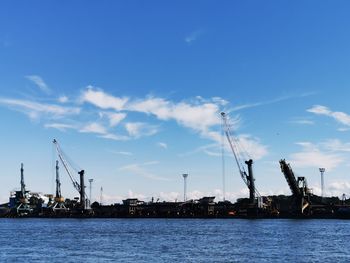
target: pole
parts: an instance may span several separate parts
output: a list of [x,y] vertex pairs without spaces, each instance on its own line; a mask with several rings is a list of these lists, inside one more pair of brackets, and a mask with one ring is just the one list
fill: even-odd
[[90,187],[89,191],[90,189],[89,198],[89,206],[91,206],[92,198],[92,185],[93,179],[89,179],[88,182],[89,180],[89,189]]
[[80,204],[82,209],[85,210],[86,208],[85,191],[84,174],[85,173],[84,170],[82,170],[78,173],[80,176]]
[[187,198],[186,194],[187,188],[187,180],[188,174],[183,174],[184,182],[184,202],[186,202]]
[[25,197],[25,193],[26,189],[25,191],[24,175],[24,166],[22,162],[21,165],[21,171],[20,169],[21,173],[21,194],[22,194],[21,198],[24,198]]
[[324,178],[325,168],[319,168],[319,170],[321,174],[321,196],[323,200],[324,197]]

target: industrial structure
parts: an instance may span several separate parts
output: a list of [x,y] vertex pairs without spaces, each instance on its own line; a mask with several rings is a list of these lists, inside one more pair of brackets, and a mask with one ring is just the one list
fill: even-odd
[[290,165],[286,163],[286,162],[283,158],[280,162],[281,170],[284,175],[287,182],[292,193],[293,202],[292,205],[292,212],[296,214],[297,215],[306,215],[310,213],[310,209],[306,210],[310,206],[310,202],[311,190],[308,188],[306,178],[304,177],[297,177],[297,179],[296,179],[293,171]]
[[256,216],[259,214],[264,214],[270,210],[271,208],[270,200],[267,199],[265,203],[264,200],[257,190],[255,186],[255,179],[253,173],[253,159],[246,160],[243,162],[247,165],[248,173],[247,173],[243,164],[242,158],[241,156],[244,151],[242,146],[240,147],[238,139],[233,136],[233,133],[228,122],[228,117],[226,113],[222,112],[221,115],[222,117],[224,133],[226,137],[233,155],[241,177],[244,182],[249,190],[249,203],[247,209],[247,214],[252,216]]
[[53,205],[52,206],[52,211],[55,213],[66,212],[67,210],[67,208],[64,203],[64,198],[62,197],[61,188],[61,183],[58,164],[59,164],[58,160],[56,160],[56,193]]
[[[57,140],[52,140],[58,156],[55,163],[56,181],[55,195],[30,192],[26,187],[24,180],[24,166],[22,162],[20,170],[20,190],[12,192],[8,203],[0,205],[0,217],[96,217],[137,218],[350,218],[350,201],[344,194],[341,201],[338,197],[327,197],[314,195],[308,186],[306,178],[302,176],[296,177],[290,165],[283,159],[278,162],[291,192],[290,196],[281,195],[277,196],[262,196],[256,188],[253,170],[253,161],[250,157],[243,161],[242,154],[237,137],[233,136],[226,114],[221,112],[224,134],[231,150],[241,178],[248,188],[250,196],[238,199],[234,204],[226,200],[215,202],[215,196],[207,196],[194,200],[187,200],[187,182],[188,174],[182,174],[184,182],[184,201],[165,202],[153,201],[147,202],[133,198],[127,199],[120,203],[103,205],[103,187],[100,188],[100,200],[91,204],[93,179],[89,179],[90,187],[90,194],[88,199],[85,189],[85,173],[83,169],[78,169],[68,162],[69,158],[63,152]],[[64,198],[61,191],[60,164],[62,164],[79,196],[72,199]],[[79,182],[74,178],[79,174]],[[321,173],[325,171],[320,169]]]
[[[89,200],[86,195],[85,190],[85,171],[76,169],[72,164],[67,161],[68,158],[66,156],[62,150],[57,140],[55,139],[54,138],[53,143],[55,146],[57,154],[63,165],[72,183],[74,188],[76,189],[80,196],[79,201],[79,206],[76,208],[79,208],[82,213],[86,212],[86,210],[89,210],[88,207]],[[76,180],[74,174],[70,171],[73,170],[79,174],[80,183]]]

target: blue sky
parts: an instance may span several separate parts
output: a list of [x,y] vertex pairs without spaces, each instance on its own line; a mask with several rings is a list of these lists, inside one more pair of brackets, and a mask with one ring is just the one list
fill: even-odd
[[[315,193],[320,194],[319,167],[326,167],[325,181],[328,195],[350,194],[350,183],[348,178],[350,143],[349,138],[350,124],[349,91],[350,45],[348,1],[269,1],[173,1],[55,1],[16,2],[4,1],[0,5],[0,116],[2,123],[0,131],[1,176],[0,201],[6,201],[9,191],[19,186],[19,166],[24,161],[26,185],[33,191],[53,192],[54,161],[56,157],[51,142],[55,137],[72,160],[87,172],[87,178],[94,178],[93,193],[95,200],[99,195],[99,188],[103,186],[105,202],[115,202],[127,197],[137,197],[148,201],[152,197],[168,200],[182,199],[182,173],[188,173],[188,196],[193,199],[205,195],[216,195],[219,201],[223,196],[220,121],[220,111],[229,112],[237,139],[255,161],[256,186],[262,194],[290,193],[277,161],[284,157],[290,162],[296,174],[306,176]],[[240,178],[232,156],[227,148],[225,156],[226,199],[234,200],[247,194],[247,190]],[[68,198],[77,195],[62,168],[62,193]]]

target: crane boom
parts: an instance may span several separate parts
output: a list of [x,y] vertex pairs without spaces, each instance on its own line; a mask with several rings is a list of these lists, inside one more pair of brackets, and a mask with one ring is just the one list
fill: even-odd
[[80,193],[81,189],[79,184],[75,179],[70,170],[68,163],[65,159],[62,151],[59,145],[57,140],[55,139],[54,138],[53,142],[56,148],[56,149],[58,156],[66,171],[69,176],[70,180],[71,180],[73,185],[76,190]]
[[235,159],[240,175],[246,185],[249,189],[250,193],[250,201],[252,204],[255,203],[255,194],[259,196],[261,196],[255,187],[254,181],[253,172],[252,168],[253,160],[251,160],[245,161],[248,167],[248,174],[247,174],[241,161],[239,157],[239,152],[233,140],[231,135],[231,131],[228,123],[227,116],[223,111],[221,114],[223,122],[224,131],[228,142]]
[[225,113],[223,112],[221,113],[224,125],[224,131],[230,147],[234,156],[235,160],[236,163],[239,170],[239,172],[245,184],[248,186],[247,178],[246,177],[246,173],[240,163],[235,149],[234,146],[233,142],[231,138],[230,130],[229,126],[227,122],[227,117]]

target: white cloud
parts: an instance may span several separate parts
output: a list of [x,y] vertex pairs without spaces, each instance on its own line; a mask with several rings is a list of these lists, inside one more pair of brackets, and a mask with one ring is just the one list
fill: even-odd
[[26,78],[33,82],[39,89],[47,94],[50,94],[51,92],[51,91],[47,85],[41,77],[37,75],[30,75],[26,76]]
[[150,166],[160,163],[157,161],[151,161],[149,162],[142,163],[140,164],[136,163],[124,166],[119,168],[120,171],[125,171],[133,175],[141,176],[152,180],[165,181],[170,181],[168,178],[162,177],[155,174],[151,172],[145,167]]
[[296,118],[292,120],[289,122],[293,124],[306,125],[314,125],[314,121],[309,119],[303,118]]
[[184,40],[185,40],[186,43],[190,44],[195,41],[203,34],[203,30],[197,30],[192,32],[187,36],[186,36]]
[[211,139],[217,135],[210,130],[211,126],[216,126],[220,124],[220,110],[219,105],[213,103],[195,104],[185,103],[187,102],[174,103],[161,98],[155,98],[151,97],[143,100],[139,100],[131,102],[127,106],[128,110],[154,115],[160,120],[174,120],[180,125],[198,132],[203,137]]
[[342,132],[346,132],[350,130],[350,128],[346,128],[343,127],[339,128],[338,127],[337,131]]
[[128,133],[131,137],[138,138],[146,136],[150,136],[155,134],[158,132],[157,127],[145,123],[139,122],[130,122],[125,124],[125,127]]
[[85,133],[90,133],[103,134],[103,135],[107,134],[107,131],[105,127],[98,123],[94,122],[93,122],[86,125],[80,129],[80,132]]
[[340,196],[344,193],[348,194],[349,196],[350,190],[350,183],[346,181],[332,181],[326,185],[326,191],[330,192],[330,195],[333,196]]
[[309,93],[304,93],[296,95],[288,96],[284,96],[280,97],[270,100],[266,101],[262,101],[253,103],[249,103],[237,106],[229,110],[228,112],[238,111],[240,110],[258,107],[268,105],[277,103],[295,98],[302,98],[316,94],[313,92],[307,92]]
[[331,139],[322,143],[322,146],[328,150],[334,152],[350,152],[350,143],[345,143],[341,141],[338,139]]
[[128,156],[132,156],[133,154],[133,153],[126,151],[115,151],[111,150],[108,152],[115,154]]
[[0,98],[0,104],[8,106],[13,108],[29,116],[30,118],[35,119],[40,118],[43,114],[50,118],[60,118],[69,115],[76,115],[80,113],[81,109],[76,107],[64,107],[52,104],[44,104],[26,100],[14,99]]
[[118,141],[126,141],[130,139],[130,137],[122,135],[119,135],[111,133],[105,133],[107,134],[103,134],[99,136],[101,138],[113,140]]
[[268,151],[266,146],[262,145],[258,139],[249,135],[242,134],[244,135],[239,135],[237,139],[238,144],[240,147],[238,148],[240,155],[241,153],[244,157],[244,153],[248,154],[247,159],[252,157],[255,161],[256,160],[260,159],[267,155]]
[[117,111],[121,111],[128,100],[128,98],[120,98],[109,95],[104,92],[103,91],[93,87],[94,86],[88,86],[84,91],[80,99],[83,102],[88,102],[100,108],[105,109],[113,109]]
[[[149,96],[143,99],[124,99],[107,94],[90,86],[81,94],[82,101],[91,103],[99,108],[116,110],[118,114],[123,114],[118,111],[138,112],[153,116],[162,121],[169,121],[173,120],[183,127],[188,128],[197,133],[203,138],[215,141],[216,143],[221,144],[221,135],[219,131],[221,121],[220,114],[222,106],[228,103],[220,97],[214,97],[208,101],[199,96],[195,100],[189,101],[183,101],[176,103],[162,98]],[[131,137],[135,138],[152,135],[157,132],[157,127],[140,122],[128,122],[124,126]],[[253,157],[260,158],[268,153],[266,147],[260,144],[258,139],[248,135],[241,135],[239,139],[240,143],[250,152]],[[233,129],[237,129],[241,120],[236,116],[230,120]]]
[[306,111],[319,115],[322,115],[327,116],[332,118],[343,125],[350,126],[350,115],[349,115],[346,113],[342,112],[338,112],[330,110],[328,107],[320,105],[316,105]]
[[61,123],[49,123],[44,125],[45,128],[52,128],[57,129],[61,131],[66,131],[68,129],[77,129],[77,127],[73,125]]
[[100,113],[101,118],[102,117],[105,116],[109,119],[109,123],[110,127],[114,127],[118,125],[121,121],[125,119],[127,115],[126,113],[119,113],[107,112],[104,112]]
[[158,142],[157,145],[157,146],[161,148],[166,149],[168,148],[168,145],[166,143],[162,142]]
[[70,100],[69,99],[67,96],[63,95],[58,98],[58,102],[62,103],[66,103]]
[[309,142],[302,142],[297,144],[303,147],[302,151],[291,155],[291,162],[293,166],[298,167],[313,167],[315,168],[324,167],[328,170],[331,170],[335,168],[344,161],[344,157],[338,153],[330,152],[329,149],[324,149],[320,150],[320,146],[313,144]]
[[92,122],[92,123],[87,124],[80,128],[79,131],[79,132],[84,133],[91,133],[98,134],[98,137],[102,138],[107,139],[118,141],[123,141],[131,139],[127,136],[114,134],[109,132],[106,127],[101,124],[96,122]]

